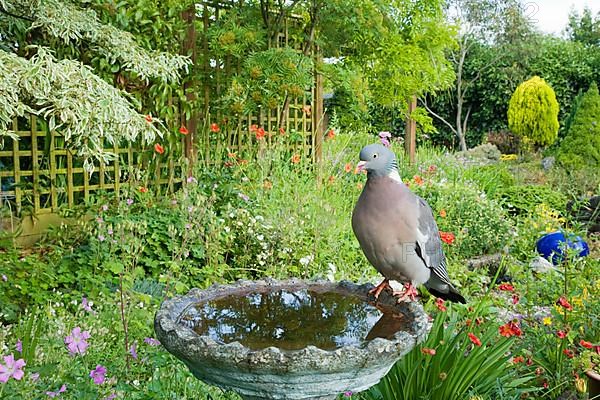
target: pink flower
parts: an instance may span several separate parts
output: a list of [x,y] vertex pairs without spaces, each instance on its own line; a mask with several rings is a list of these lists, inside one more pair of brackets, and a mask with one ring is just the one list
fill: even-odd
[[381,144],[385,146],[386,147],[390,147],[390,143],[389,140],[391,137],[391,136],[390,132],[384,131],[382,132],[380,132],[378,136],[379,136]]
[[6,383],[11,377],[17,380],[21,380],[24,375],[22,368],[26,365],[26,362],[22,359],[15,360],[12,354],[4,357],[4,361],[6,365],[0,364],[0,383]]
[[443,299],[439,298],[437,298],[435,304],[437,308],[441,311],[446,311],[447,309],[446,305],[445,307],[445,302]]
[[81,304],[83,309],[86,311],[91,313],[95,313],[92,309],[86,297],[84,296],[83,296]]
[[135,359],[137,360],[138,359],[137,350],[136,352],[136,347],[137,347],[135,342],[130,346],[129,351],[130,355]]
[[56,397],[60,395],[60,393],[64,393],[67,389],[66,385],[64,383],[57,392],[53,392],[49,391],[46,392],[47,395],[52,398]]
[[351,397],[353,394],[353,392],[351,391],[347,391],[343,393],[344,397]]
[[20,353],[22,353],[22,341],[19,339],[18,339],[15,345],[15,349]]
[[39,379],[40,374],[38,373],[33,373],[29,375],[31,381],[34,382],[38,381]]
[[151,346],[159,346],[160,344],[160,342],[156,339],[148,337],[144,339],[144,342]]
[[104,383],[105,381],[105,375],[107,371],[105,367],[101,365],[97,365],[95,369],[91,371],[89,375],[93,380],[95,384],[99,385]]
[[117,396],[117,394],[115,393],[113,393],[103,399],[104,400],[114,400]]
[[65,338],[65,342],[71,355],[80,354],[84,354],[86,351],[89,345],[86,340],[91,337],[89,331],[84,331],[82,332],[80,327],[74,327],[70,335]]
[[568,301],[564,296],[562,296],[557,300],[556,304],[560,306],[561,306],[569,311],[573,310],[573,308]]

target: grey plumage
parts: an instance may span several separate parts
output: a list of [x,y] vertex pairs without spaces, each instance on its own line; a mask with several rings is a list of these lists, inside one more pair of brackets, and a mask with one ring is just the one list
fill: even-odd
[[431,209],[425,200],[414,194],[402,182],[398,173],[395,154],[390,150],[380,144],[366,146],[361,150],[359,168],[367,169],[368,179],[352,213],[352,228],[367,259],[385,278],[416,285],[424,284],[431,293],[438,297],[456,302],[465,303],[465,299],[452,285],[446,270],[446,264],[438,229]]

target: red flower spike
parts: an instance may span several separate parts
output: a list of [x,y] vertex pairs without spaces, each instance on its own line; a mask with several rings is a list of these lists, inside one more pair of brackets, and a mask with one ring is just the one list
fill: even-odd
[[157,142],[154,146],[154,148],[155,152],[159,154],[163,154],[165,151],[163,146],[158,143]]
[[522,356],[516,356],[518,357],[513,357],[512,362],[515,364],[521,363],[525,361],[524,357]]
[[210,127],[211,132],[216,133],[220,131],[220,129],[217,123],[212,123]]
[[251,133],[252,132],[256,132],[258,130],[258,126],[256,124],[252,124],[249,129]]
[[469,331],[468,336],[469,340],[474,344],[477,346],[481,346],[482,345],[481,341],[477,336],[470,332]]
[[570,311],[574,310],[572,306],[564,296],[562,296],[557,300],[556,304],[564,308],[569,311]]
[[286,131],[285,132],[285,128],[281,127],[280,126],[279,131],[281,135],[285,135]]
[[510,285],[512,284],[504,283],[503,283],[498,286],[498,288],[499,290],[504,291],[514,291],[514,286]]
[[187,128],[186,127],[182,125],[179,129],[179,133],[184,134],[182,135],[187,135],[189,132]]
[[256,130],[255,135],[257,140],[262,140],[265,136],[266,132],[265,132],[264,128],[261,127]]
[[564,339],[566,336],[566,332],[562,331],[564,330],[560,330],[556,332],[557,337],[561,338],[559,339]]
[[564,349],[563,352],[568,358],[574,358],[575,354],[573,350],[569,349]]
[[439,298],[437,298],[435,304],[438,309],[443,312],[445,312],[447,309],[446,305],[445,307],[445,302],[443,299]]
[[584,347],[588,349],[592,349],[593,348],[593,344],[590,342],[586,341],[582,339],[583,340],[580,340],[579,344]]
[[334,129],[330,129],[327,133],[327,135],[326,135],[328,139],[332,139],[336,136],[335,135]]

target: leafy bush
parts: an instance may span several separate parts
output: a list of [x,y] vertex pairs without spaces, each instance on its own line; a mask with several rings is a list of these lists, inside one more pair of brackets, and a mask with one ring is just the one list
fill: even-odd
[[499,130],[501,131],[489,132],[486,137],[486,142],[495,145],[502,154],[514,154],[518,152],[519,148],[520,141],[520,137],[515,135],[511,131]]
[[557,138],[559,126],[558,119],[559,106],[553,89],[540,77],[535,76],[524,82],[518,86],[510,100],[508,111],[508,121],[509,129],[518,135],[527,139],[534,144],[544,146],[552,144]]
[[515,185],[516,181],[512,174],[508,170],[505,166],[498,164],[493,164],[491,165],[467,168],[463,177],[476,183],[480,189],[484,191],[489,196],[494,196],[496,192],[505,188]]
[[516,214],[527,214],[533,212],[536,206],[542,204],[546,204],[552,208],[559,211],[565,211],[567,199],[562,193],[558,192],[547,186],[537,185],[518,185],[498,188],[495,193],[495,197],[502,200],[504,205],[508,208],[511,213]]
[[593,83],[582,98],[566,137],[561,143],[558,155],[558,159],[562,165],[571,170],[586,167],[595,168],[600,166],[600,124],[598,120],[600,113],[600,96],[596,83]]

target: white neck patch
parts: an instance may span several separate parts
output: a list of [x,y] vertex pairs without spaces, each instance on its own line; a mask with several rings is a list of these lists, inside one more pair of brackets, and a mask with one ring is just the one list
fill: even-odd
[[399,183],[403,183],[401,178],[397,170],[395,169],[387,175],[390,178],[395,181]]

